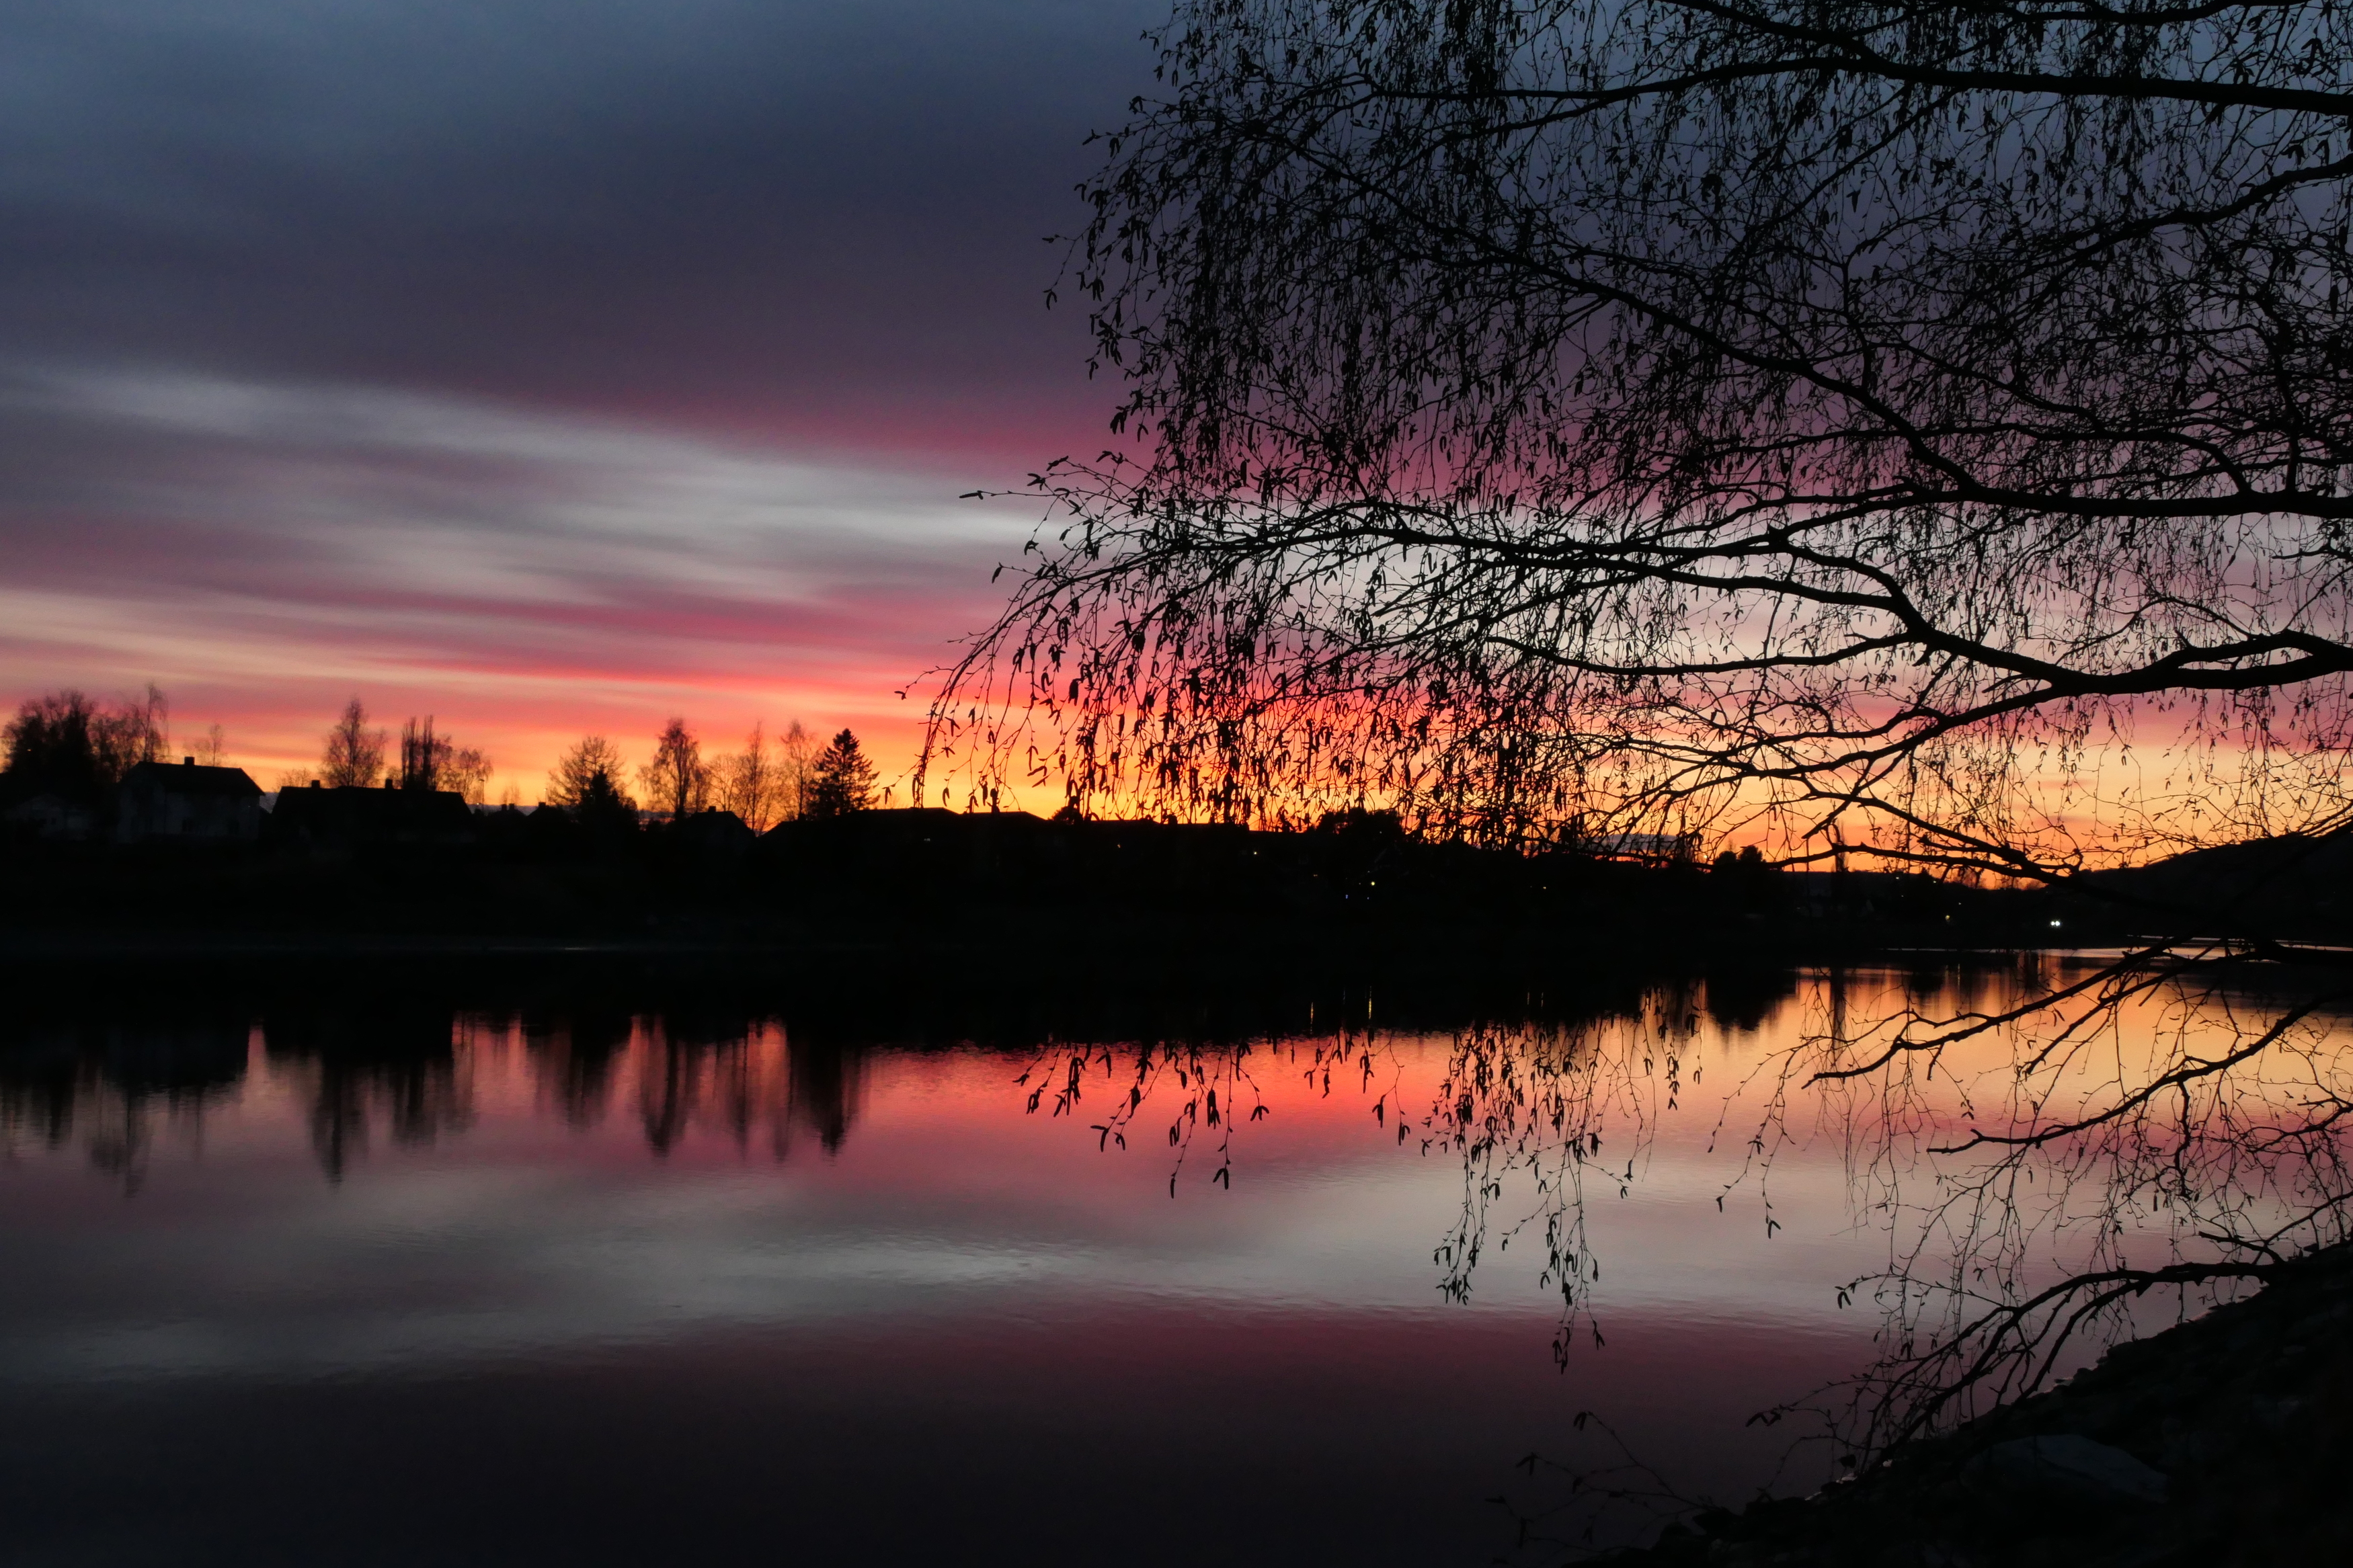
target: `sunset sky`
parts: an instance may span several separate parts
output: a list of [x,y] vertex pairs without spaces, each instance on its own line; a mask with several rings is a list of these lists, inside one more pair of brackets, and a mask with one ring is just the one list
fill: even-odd
[[1060,252],[1040,240],[1082,219],[1071,188],[1097,161],[1082,142],[1151,83],[1142,29],[1160,13],[1128,0],[16,0],[0,20],[0,679],[6,702],[69,685],[104,698],[158,681],[184,739],[222,723],[231,758],[261,779],[312,761],[331,717],[354,693],[385,722],[428,712],[533,801],[554,753],[584,731],[608,732],[637,758],[670,713],[729,746],[754,721],[858,728],[892,776],[912,757],[921,699],[894,696],[991,613],[990,568],[1014,554],[1040,513],[1033,501],[956,500],[1102,442],[1113,389],[1087,380],[1082,313],[1043,307]]

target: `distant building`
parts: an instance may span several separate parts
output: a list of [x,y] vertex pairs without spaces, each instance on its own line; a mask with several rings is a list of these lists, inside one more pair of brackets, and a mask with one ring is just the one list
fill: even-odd
[[1576,847],[1599,857],[1637,859],[1652,862],[1689,860],[1694,858],[1697,844],[1696,836],[1628,832],[1603,834],[1574,841]]
[[98,813],[92,806],[43,792],[16,802],[0,810],[0,822],[11,829],[37,838],[79,842],[93,837],[98,822]]
[[389,844],[456,846],[474,843],[478,834],[474,815],[459,792],[398,788],[323,787],[314,783],[310,787],[281,789],[270,816],[269,833],[274,841],[316,849],[345,850],[362,845]]
[[736,814],[723,810],[711,809],[693,814],[683,820],[665,825],[673,841],[699,854],[726,858],[738,857],[750,852],[756,846],[759,837]]
[[116,799],[116,837],[121,843],[249,843],[259,837],[261,820],[261,790],[241,768],[198,765],[192,756],[178,765],[152,762],[137,763],[124,774]]

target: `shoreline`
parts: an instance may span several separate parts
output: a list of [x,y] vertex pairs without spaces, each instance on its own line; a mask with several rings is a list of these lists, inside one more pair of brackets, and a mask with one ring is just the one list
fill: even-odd
[[2163,1568],[2172,1564],[2353,1562],[2353,1499],[2346,1480],[2353,1455],[2353,1243],[2340,1243],[2270,1269],[2260,1290],[2167,1331],[2113,1347],[2097,1364],[2044,1393],[1988,1413],[1947,1433],[1905,1445],[1872,1471],[1806,1499],[1769,1500],[1672,1525],[1653,1546],[1613,1552],[1598,1560],[1628,1568]]

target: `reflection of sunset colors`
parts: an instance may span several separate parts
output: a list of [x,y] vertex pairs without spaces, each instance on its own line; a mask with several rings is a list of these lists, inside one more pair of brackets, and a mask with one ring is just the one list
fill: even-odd
[[[1472,1294],[1539,1310],[1557,1299],[1532,1279],[1544,1259],[1492,1247],[1568,1190],[1582,1190],[1594,1252],[1616,1265],[1592,1306],[1702,1299],[1736,1255],[1750,1310],[1814,1320],[1831,1276],[1884,1255],[1883,1221],[1847,1227],[1936,1171],[1966,1176],[1989,1152],[1954,1145],[2031,1125],[2038,1106],[2016,1100],[2015,1034],[1996,1030],[1852,1082],[1814,1080],[1816,1068],[1877,1060],[1890,1032],[1856,1020],[1979,1015],[2016,999],[2015,979],[2000,972],[1942,977],[1924,992],[1886,973],[1859,970],[1762,987],[1729,981],[1652,991],[1639,1014],[1571,1026],[1478,1028],[1453,1036],[1345,1035],[1221,1045],[920,1049],[793,1038],[780,1022],[711,1026],[641,1014],[535,1021],[443,1014],[355,1033],[299,1018],[174,1035],[185,1089],[114,1087],[103,1072],[5,1085],[6,1144],[22,1158],[53,1139],[142,1184],[184,1180],[198,1150],[212,1161],[278,1148],[297,1132],[335,1179],[398,1182],[417,1162],[584,1158],[597,1165],[758,1172],[856,1191],[1124,1216],[1142,1197],[1177,1202],[1144,1226],[1219,1225],[1236,1214],[1277,1220],[1319,1192],[1363,1224],[1359,1241],[1397,1231],[1398,1202],[1418,1215],[1417,1247],[1440,1243],[1459,1221],[1465,1143],[1491,1142],[1472,1165],[1502,1184]],[[2088,1036],[2038,1103],[2043,1124],[2106,1100],[2218,1021],[2224,1002],[2162,989]],[[2263,1097],[2305,1093],[2326,1058],[2284,1053],[2202,1095],[2240,1125],[2260,1124]],[[1378,1291],[1396,1307],[1436,1308],[1437,1273],[1415,1263]],[[2085,1175],[2092,1139],[2057,1146],[2053,1161]],[[1578,1169],[1562,1156],[1570,1140],[1595,1140]],[[2337,1026],[2321,1020],[2295,1038],[2325,1045]],[[1537,1172],[1552,1184],[1551,1201],[1525,1187]],[[2042,1194],[2064,1207],[2064,1182]]]
[[[1962,1132],[2011,1126],[2010,1043],[1979,1041],[1858,1086],[1807,1082],[1826,1038],[1849,1031],[1848,1059],[1873,1051],[1862,1020],[1993,1010],[2022,998],[2020,977],[1843,973],[1654,988],[1634,1012],[1573,1026],[1029,1049],[878,1045],[758,1016],[596,1011],[515,1016],[332,1003],[121,1028],[93,1055],[66,1037],[0,1062],[0,1134],[9,1192],[0,1237],[23,1282],[0,1312],[0,1375],[17,1408],[69,1409],[100,1379],[164,1423],[226,1391],[314,1386],[361,1401],[409,1386],[479,1386],[487,1409],[534,1409],[517,1380],[556,1378],[575,1420],[530,1437],[535,1451],[630,1453],[632,1466],[725,1475],[737,1443],[779,1459],[761,1496],[865,1489],[979,1424],[992,1436],[938,1469],[945,1506],[994,1521],[1025,1493],[989,1458],[1007,1441],[1074,1476],[1188,1464],[1273,1533],[1335,1528],[1295,1501],[1307,1476],[1398,1542],[1461,1542],[1524,1452],[1594,1458],[1570,1417],[1590,1408],[1701,1489],[1742,1496],[1780,1462],[1789,1429],[1745,1426],[1750,1414],[1861,1370],[1884,1321],[1868,1286],[1843,1306],[1838,1292],[1927,1238],[1926,1279],[1949,1244],[2007,1228],[2029,1278],[2092,1243],[2161,1252],[2185,1215],[2157,1211],[2093,1136],[2053,1147],[2000,1213],[1968,1202],[1988,1153],[1934,1154]],[[2129,1010],[2059,1076],[2048,1115],[2139,1071],[2168,1031],[2264,1016],[2264,1005],[2171,991]],[[2284,1055],[2222,1097],[2242,1126],[2326,1061]],[[244,1422],[220,1456],[254,1464],[271,1429]],[[1559,1377],[1563,1262],[1577,1283]],[[1074,1532],[1112,1527],[1084,1506],[1060,1520]],[[1134,1491],[1108,1475],[1078,1491],[1113,1500]]]

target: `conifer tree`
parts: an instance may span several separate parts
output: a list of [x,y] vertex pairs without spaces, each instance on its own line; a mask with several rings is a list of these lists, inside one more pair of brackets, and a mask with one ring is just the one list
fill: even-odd
[[862,753],[854,733],[845,727],[818,756],[813,765],[814,779],[807,815],[814,816],[839,816],[870,808],[876,785],[874,769]]
[[551,772],[543,798],[546,805],[577,813],[593,801],[635,809],[618,783],[625,773],[625,763],[617,748],[606,737],[590,734],[566,752]]

